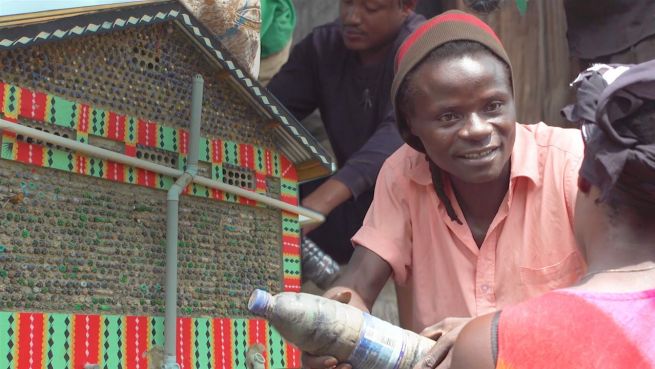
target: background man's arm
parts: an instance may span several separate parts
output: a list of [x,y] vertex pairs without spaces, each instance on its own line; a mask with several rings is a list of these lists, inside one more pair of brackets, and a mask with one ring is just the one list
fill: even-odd
[[267,86],[268,89],[291,114],[299,121],[303,119],[313,112],[318,106],[318,74],[316,64],[316,53],[313,44],[312,34],[311,34],[294,46],[287,62],[271,80]]
[[[394,116],[390,110],[386,117],[366,143],[346,161],[344,165],[329,179],[303,200],[303,206],[315,210],[322,214],[327,215],[335,208],[352,197],[356,197],[373,187],[376,182],[377,177],[384,161],[403,144],[397,129]],[[306,233],[310,231],[318,225],[314,225],[303,228]]]
[[377,128],[373,134],[359,150],[350,156],[346,162],[333,177],[346,185],[350,190],[352,196],[356,198],[362,193],[374,187],[380,170],[385,160],[399,148],[404,143],[396,127],[395,116],[390,106],[387,114]]

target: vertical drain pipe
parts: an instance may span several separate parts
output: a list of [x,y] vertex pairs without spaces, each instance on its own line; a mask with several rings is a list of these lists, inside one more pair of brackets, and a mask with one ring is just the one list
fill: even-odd
[[177,294],[178,280],[177,276],[178,252],[177,248],[178,240],[178,228],[179,198],[184,189],[191,183],[198,170],[199,142],[204,80],[200,74],[194,76],[192,94],[189,150],[186,170],[176,181],[169,190],[167,194],[166,265],[165,304],[165,355],[163,369],[180,369],[176,362],[177,318]]

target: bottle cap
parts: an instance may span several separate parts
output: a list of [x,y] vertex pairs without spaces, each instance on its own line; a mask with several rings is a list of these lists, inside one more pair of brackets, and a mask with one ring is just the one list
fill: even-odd
[[248,303],[248,307],[249,311],[256,315],[265,316],[268,306],[270,302],[271,295],[267,292],[263,290],[259,289],[255,289],[251,295]]

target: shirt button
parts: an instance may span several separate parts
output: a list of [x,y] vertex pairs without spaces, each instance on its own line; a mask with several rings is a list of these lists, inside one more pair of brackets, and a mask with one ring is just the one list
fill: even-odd
[[483,284],[480,289],[483,293],[487,293],[490,289],[489,285],[485,284]]

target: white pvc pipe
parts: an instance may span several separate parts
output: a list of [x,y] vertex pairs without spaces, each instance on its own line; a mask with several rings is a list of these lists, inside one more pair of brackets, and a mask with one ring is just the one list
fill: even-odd
[[171,187],[167,194],[166,231],[165,305],[165,343],[164,347],[165,359],[161,369],[178,369],[180,368],[176,361],[177,323],[177,316],[178,258],[178,244],[179,198],[184,189],[192,180],[193,176],[189,173],[184,173]]
[[179,223],[179,204],[180,196],[196,175],[198,170],[199,146],[204,80],[200,74],[196,74],[193,78],[192,88],[191,109],[189,151],[185,173],[177,179],[167,192],[166,233],[165,316],[165,360],[162,369],[180,369],[176,361],[177,352],[176,348],[177,340],[178,271],[178,245]]
[[57,145],[104,160],[110,160],[119,163],[138,168],[177,178],[182,175],[182,171],[132,157],[119,153],[83,143],[29,127],[19,124],[0,119],[0,130],[7,130],[22,135],[27,136]]
[[191,116],[189,134],[189,146],[187,166],[187,171],[193,176],[197,175],[198,168],[199,150],[200,130],[202,110],[202,101],[204,81],[201,75],[198,74],[193,77],[192,89]]
[[[54,144],[94,157],[150,171],[178,179],[183,173],[182,171],[132,157],[119,153],[83,143],[29,127],[2,119],[0,119],[0,130],[5,130]],[[325,221],[325,217],[321,214],[308,209],[292,205],[276,199],[235,186],[213,180],[203,177],[195,176],[192,182],[211,188],[230,193],[259,202],[278,209],[303,216],[310,219],[305,223],[321,223]]]

